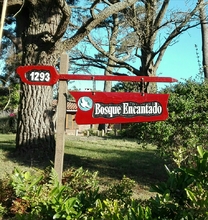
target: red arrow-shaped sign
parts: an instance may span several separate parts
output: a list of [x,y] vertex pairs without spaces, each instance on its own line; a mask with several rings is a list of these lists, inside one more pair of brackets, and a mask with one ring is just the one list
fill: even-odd
[[30,85],[51,85],[55,84],[58,80],[59,79],[59,75],[56,70],[53,66],[19,66],[16,70],[16,71],[20,77],[22,82],[26,83]]
[[59,80],[86,80],[107,81],[119,81],[140,82],[167,82],[171,83],[173,82],[177,82],[177,80],[173,78],[169,77],[160,77],[138,76],[114,76],[92,75],[87,75],[81,74],[83,75],[77,74],[76,75],[70,74],[59,74],[54,66],[34,66],[30,65],[32,66],[21,66],[16,69],[16,71],[20,77],[22,81],[22,82],[26,83],[30,85],[53,85]]

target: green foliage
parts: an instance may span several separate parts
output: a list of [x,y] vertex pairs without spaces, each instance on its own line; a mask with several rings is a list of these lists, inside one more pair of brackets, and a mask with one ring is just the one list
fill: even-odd
[[99,197],[99,193],[98,192],[99,190],[97,176],[97,172],[92,173],[87,170],[82,169],[84,168],[80,168],[76,170],[71,169],[64,172],[63,181],[64,185],[71,189],[70,195],[75,197],[79,200],[82,205],[81,209],[83,213],[89,208],[94,207],[96,201]]
[[7,207],[11,206],[14,192],[13,188],[9,185],[9,179],[7,178],[3,179],[5,180],[0,180],[0,217],[4,217],[2,216],[6,215],[7,211]]
[[186,167],[178,167],[171,171],[166,167],[168,178],[166,182],[162,182],[156,185],[152,186],[152,190],[158,194],[154,197],[142,202],[132,199],[132,189],[135,183],[134,181],[124,176],[122,180],[100,191],[98,185],[97,172],[92,173],[82,168],[76,169],[70,169],[64,172],[63,177],[63,183],[59,184],[56,172],[52,169],[47,169],[44,171],[23,172],[15,168],[13,173],[8,180],[0,182],[0,216],[10,219],[18,219],[22,220],[27,219],[60,219],[95,220],[155,220],[159,219],[168,220],[196,219],[200,220],[208,218],[208,212],[207,208],[208,200],[208,151],[205,151],[201,146],[196,148],[198,153],[194,158],[194,162],[192,166]]
[[110,186],[109,187],[104,193],[106,198],[110,199],[114,199],[119,200],[125,203],[128,203],[131,199],[132,194],[133,192],[132,190],[135,185],[135,181],[134,181],[130,179],[125,176],[124,176],[121,181]]
[[94,129],[89,129],[87,130],[86,130],[82,133],[86,136],[88,135],[91,136],[97,136],[98,134],[97,128],[96,130]]
[[119,200],[113,199],[115,200],[104,199],[106,200],[97,200],[96,205],[93,209],[89,210],[89,215],[91,211],[92,218],[85,218],[87,219],[96,220],[94,219],[113,220],[145,220],[152,219],[151,216],[151,211],[149,207],[144,207],[138,203],[138,201],[133,200],[128,204],[124,204],[126,203],[121,204]]
[[11,176],[11,180],[10,184],[14,191],[12,203],[10,204],[9,209],[7,215],[14,216],[14,219],[75,219],[79,216],[81,212],[79,211],[80,207],[78,198],[70,196],[71,189],[63,185],[60,185],[57,179],[57,176],[53,169],[52,170],[49,176],[46,175],[42,172],[38,171],[34,173],[28,172],[23,172],[15,168],[13,173]]
[[[8,109],[12,110],[17,108],[19,101],[19,91],[20,87],[19,84],[13,84],[9,87],[1,86],[0,89],[0,110],[8,110]],[[1,82],[1,78],[0,80]]]
[[161,155],[167,158],[173,158],[178,165],[192,163],[194,155],[196,154],[196,146],[202,145],[204,148],[208,148],[207,142],[208,132],[207,125],[208,127],[208,84],[204,82],[198,82],[194,80],[188,80],[183,83],[179,83],[173,86],[168,87],[161,92],[170,94],[169,102],[168,107],[169,112],[169,116],[168,120],[159,122],[131,124],[123,133],[124,136],[132,137],[137,138],[139,142],[144,143],[144,142],[154,144],[157,146],[160,151]]
[[[17,121],[16,114],[13,113],[16,108],[17,108],[19,101],[19,85],[17,84],[13,84],[9,86],[12,88],[0,86],[0,133],[3,133],[16,132]],[[0,81],[2,80],[1,78]]]
[[1,191],[6,193],[1,195],[1,199],[2,203],[0,207],[2,217],[3,216],[12,219],[92,219],[132,219],[131,216],[135,216],[135,219],[144,219],[145,215],[151,211],[146,208],[142,208],[137,201],[131,201],[132,192],[132,188],[135,182],[126,177],[124,177],[120,182],[110,186],[107,190],[99,192],[97,176],[97,172],[91,174],[88,170],[84,170],[81,168],[76,170],[71,169],[64,172],[62,185],[58,182],[56,173],[53,169],[49,172],[48,168],[45,172],[38,171],[28,172],[30,171],[23,172],[15,168],[10,180],[1,185]]
[[207,181],[208,177],[208,151],[203,151],[202,147],[198,147],[198,156],[195,156],[194,158],[196,166],[191,167],[187,168],[177,168],[171,171],[167,168],[168,173],[169,177],[167,181],[152,187],[153,191],[158,193],[158,195],[150,200],[153,217],[160,216],[160,219],[208,219],[208,211],[207,207],[208,201],[208,185]]
[[16,114],[12,113],[8,114],[6,112],[2,112],[4,113],[0,114],[0,133],[5,133],[14,132],[12,133],[16,132],[17,120]]
[[141,86],[140,83],[136,82],[120,82],[116,84],[112,87],[112,92],[138,92],[141,90]]

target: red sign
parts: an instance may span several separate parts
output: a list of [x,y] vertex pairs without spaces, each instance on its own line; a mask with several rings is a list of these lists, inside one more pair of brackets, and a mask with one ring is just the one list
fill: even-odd
[[137,93],[108,92],[69,92],[76,100],[78,110],[77,111],[75,119],[78,124],[103,124],[107,123],[111,124],[120,123],[141,122],[145,122],[165,120],[168,118],[167,104],[168,102],[169,94],[151,94],[143,93],[145,94]]
[[113,76],[93,75],[75,74],[77,75],[71,74],[59,74],[54,66],[34,66],[30,65],[32,66],[21,66],[16,69],[16,71],[20,77],[22,81],[22,82],[26,83],[30,85],[47,85],[45,86],[53,85],[59,80],[86,80],[107,81],[119,81],[140,82],[168,82],[172,83],[173,82],[177,82],[177,80],[173,78],[169,77],[160,77],[138,76]]
[[[148,122],[153,121],[166,120],[168,116],[167,106],[169,94],[126,93],[104,92],[69,92],[76,98],[78,109],[76,116],[76,122],[79,124],[123,123],[136,122]],[[113,81],[146,82],[177,82],[176,79],[169,77],[160,77],[138,76],[114,76],[92,75],[85,75],[59,74],[54,66],[20,66],[16,70],[23,82],[32,85],[44,85],[48,86],[53,85],[59,80],[90,80]]]
[[59,75],[56,70],[53,66],[19,66],[16,70],[22,81],[22,82],[26,83],[30,85],[47,85],[47,86],[55,84],[58,80],[59,79]]

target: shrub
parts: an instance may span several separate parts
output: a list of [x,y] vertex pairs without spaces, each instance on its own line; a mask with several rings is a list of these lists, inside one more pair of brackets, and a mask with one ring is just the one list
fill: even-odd
[[202,146],[197,148],[198,153],[194,158],[194,165],[187,167],[178,167],[171,171],[166,167],[168,174],[168,178],[166,182],[162,182],[155,186],[152,186],[152,191],[157,192],[156,196],[144,202],[132,199],[132,188],[136,182],[124,176],[122,180],[110,186],[104,191],[99,191],[99,183],[97,179],[97,172],[93,173],[81,168],[77,169],[70,169],[64,172],[63,184],[59,184],[57,175],[53,169],[46,169],[45,171],[25,172],[15,169],[10,178],[0,182],[0,197],[1,201],[0,206],[0,216],[10,219],[45,219],[43,220],[52,219],[102,220],[154,220],[158,219],[169,220],[167,219],[175,220],[184,219],[197,220],[208,219],[208,213],[207,209],[208,199],[208,151],[203,150]]
[[[208,122],[208,84],[204,82],[197,82],[194,80],[188,80],[183,83],[179,83],[173,86],[168,87],[160,92],[165,93],[169,93],[170,95],[168,107],[169,112],[169,116],[168,120],[159,122],[142,123],[132,124],[125,130],[123,131],[122,135],[125,136],[137,138],[139,142],[144,143],[148,143],[155,144],[158,148],[162,156],[168,158],[172,158],[179,163],[187,164],[188,163],[192,163],[194,155],[196,154],[196,146],[200,145],[207,149],[208,149],[207,139],[208,135],[208,128],[207,130]],[[182,160],[179,158],[183,158]]]
[[16,114],[12,113],[11,113],[4,112],[0,113],[0,133],[3,133],[16,132],[17,121]]
[[90,219],[94,220],[95,219],[132,219],[131,216],[135,216],[135,219],[144,219],[144,216],[148,216],[151,212],[148,208],[140,206],[138,202],[131,200],[132,192],[132,188],[135,182],[126,177],[125,177],[118,183],[112,185],[105,191],[99,192],[97,176],[97,172],[92,173],[87,170],[80,168],[76,170],[72,169],[65,171],[63,175],[63,186],[58,181],[55,171],[47,169],[43,172],[42,171],[24,172],[15,168],[10,178],[6,181],[1,183],[1,197],[0,214],[4,217],[11,219]]
[[159,193],[155,198],[150,199],[150,205],[152,212],[152,218],[160,216],[160,219],[194,219],[199,219],[203,220],[208,218],[208,212],[207,208],[208,200],[208,185],[207,181],[208,175],[208,151],[204,151],[201,147],[197,147],[198,155],[194,157],[195,163],[197,165],[190,167],[179,167],[171,171],[167,168],[168,173],[169,177],[167,181],[159,184],[156,186],[152,186],[152,191]]

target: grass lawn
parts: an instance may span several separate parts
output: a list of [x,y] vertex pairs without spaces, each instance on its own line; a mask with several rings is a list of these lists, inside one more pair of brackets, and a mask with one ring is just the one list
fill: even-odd
[[[113,182],[121,179],[124,175],[136,181],[136,186],[134,190],[134,196],[143,199],[145,199],[152,195],[149,191],[149,186],[165,179],[165,174],[163,162],[161,158],[157,155],[155,147],[149,146],[143,148],[134,140],[116,139],[109,137],[98,137],[92,136],[88,137],[84,136],[66,136],[66,140],[64,160],[64,168],[65,170],[72,167],[77,168],[82,167],[91,171],[98,171],[100,180],[102,186],[108,185]],[[12,154],[15,144],[15,135],[8,135],[0,134],[0,178],[3,178],[6,173],[11,173],[15,166],[25,170],[39,168],[43,169],[45,165],[36,163],[26,163]]]
[[20,158],[14,156],[13,153],[13,152],[15,148],[15,135],[13,134],[0,134],[0,179],[1,179],[6,176],[4,175],[10,174],[13,170],[15,166],[24,170],[27,169],[27,170],[31,169],[31,167],[27,166],[26,166],[24,162],[21,162]]

